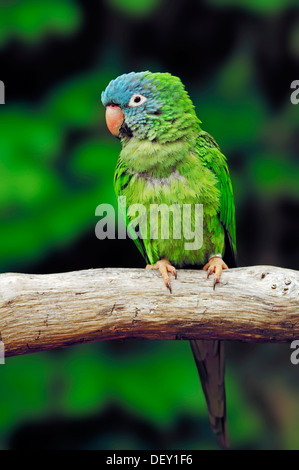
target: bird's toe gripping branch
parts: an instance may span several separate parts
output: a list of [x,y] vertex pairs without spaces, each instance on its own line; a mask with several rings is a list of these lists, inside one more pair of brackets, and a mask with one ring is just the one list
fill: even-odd
[[169,289],[170,293],[172,293],[172,288],[170,280],[168,273],[172,273],[174,276],[176,280],[177,278],[177,272],[175,267],[171,265],[169,260],[165,258],[160,260],[154,264],[152,265],[148,265],[147,264],[146,269],[155,269],[160,271],[166,287]]
[[213,273],[214,273],[214,279],[213,288],[215,291],[215,286],[219,281],[223,270],[229,269],[228,268],[228,266],[224,262],[221,256],[222,255],[215,255],[210,258],[208,262],[202,269],[207,271],[207,277],[211,276],[209,275]]

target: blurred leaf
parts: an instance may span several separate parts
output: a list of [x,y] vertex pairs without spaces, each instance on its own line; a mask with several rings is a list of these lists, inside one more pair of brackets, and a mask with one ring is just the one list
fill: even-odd
[[[188,342],[162,342],[149,356],[136,358],[128,363],[110,365],[113,374],[111,378],[114,383],[114,395],[127,407],[145,416],[147,420],[151,420],[165,424],[173,422],[177,414],[190,413],[203,415],[206,411],[204,398],[200,386],[196,369]],[[123,375],[123,380],[118,379]]]
[[250,404],[246,398],[238,381],[238,377],[234,376],[230,368],[226,375],[226,388],[228,417],[228,429],[230,444],[236,448],[241,448],[248,443],[256,441],[256,437],[266,431],[262,419],[258,411],[253,404]]
[[[65,369],[69,371],[71,383],[64,397],[64,409],[72,413],[90,412],[112,402],[117,402],[146,419],[155,423],[169,423],[176,419],[178,413],[199,413],[204,416],[206,411],[204,399],[188,342],[159,342],[150,354],[141,354],[127,360],[114,358],[99,354],[95,355],[92,347],[83,346],[80,350],[80,356],[76,350],[67,355]],[[175,363],[175,370],[172,368]]]
[[[79,78],[57,89],[36,109],[19,106],[1,108],[0,118],[0,212],[2,223],[0,235],[0,269],[4,270],[13,262],[33,260],[59,245],[63,245],[75,239],[87,230],[92,230],[96,222],[94,214],[97,206],[102,202],[116,204],[113,186],[113,174],[120,148],[119,143],[111,139],[109,143],[89,136],[104,130],[104,109],[100,102],[100,94],[109,80],[109,74],[95,72]],[[86,133],[74,148],[65,146],[68,135],[74,129],[86,129]]]
[[30,42],[40,41],[45,36],[49,34],[68,34],[75,31],[80,26],[80,14],[77,4],[71,0],[48,0],[41,2],[37,0],[21,0],[7,1],[1,2],[0,9],[0,47],[4,45],[13,38],[18,38]]
[[103,123],[105,114],[103,106],[101,102],[101,92],[105,89],[111,78],[111,72],[94,69],[91,73],[75,77],[60,84],[51,91],[45,101],[44,109],[48,116],[54,121],[56,125],[60,125],[69,128],[73,126],[81,127],[84,126],[97,126]]
[[196,107],[198,115],[203,122],[202,127],[215,137],[221,148],[228,152],[238,148],[245,149],[249,146],[251,146],[253,141],[258,138],[266,116],[266,107],[259,95],[254,83],[253,74],[252,63],[247,53],[236,51],[232,57],[214,77],[200,90],[194,93]]
[[7,359],[5,365],[1,366],[0,375],[1,386],[0,389],[0,401],[1,405],[0,422],[0,432],[8,432],[15,426],[20,425],[35,417],[39,417],[47,413],[49,409],[49,388],[51,377],[51,369],[47,354],[37,354],[34,358],[26,356],[11,358]]
[[162,3],[163,0],[141,0],[143,1],[137,0],[105,0],[109,5],[118,10],[122,13],[138,17],[145,16],[151,13],[156,9],[158,5]]
[[251,155],[250,166],[251,177],[255,187],[259,191],[263,194],[269,194],[271,195],[279,193],[282,195],[288,194],[298,198],[299,194],[299,162],[293,161],[285,155],[272,153],[270,154],[255,154]]

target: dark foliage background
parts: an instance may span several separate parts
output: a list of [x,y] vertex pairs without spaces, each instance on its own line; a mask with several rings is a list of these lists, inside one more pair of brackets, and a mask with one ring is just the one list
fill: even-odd
[[[141,70],[168,71],[181,77],[193,100],[204,129],[213,135],[228,158],[236,199],[239,265],[272,264],[298,270],[299,154],[298,124],[299,107],[290,103],[290,83],[299,77],[299,10],[296,0],[126,0],[44,0],[2,0],[0,7],[0,78],[6,84],[6,104],[0,107],[0,271],[47,273],[111,266],[143,267],[144,263],[132,241],[98,241],[94,234],[96,206],[102,202],[116,204],[111,182],[120,146],[106,131],[100,94],[110,80],[122,73]],[[84,345],[68,349],[7,359],[6,364],[0,368],[0,448],[5,449],[207,449],[218,448],[209,427],[204,400],[187,342],[126,341]],[[290,364],[290,345],[228,343],[227,348],[227,388],[229,431],[232,448],[265,449],[299,449],[298,367]]]

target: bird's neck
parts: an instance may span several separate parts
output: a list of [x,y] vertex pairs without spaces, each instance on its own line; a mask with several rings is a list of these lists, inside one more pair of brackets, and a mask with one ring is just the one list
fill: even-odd
[[177,140],[170,142],[161,143],[158,141],[140,140],[136,138],[130,138],[123,147],[120,156],[120,157],[124,163],[132,173],[140,173],[145,172],[150,175],[156,177],[167,177],[173,172],[175,168],[187,158],[195,144],[192,139],[181,138]]

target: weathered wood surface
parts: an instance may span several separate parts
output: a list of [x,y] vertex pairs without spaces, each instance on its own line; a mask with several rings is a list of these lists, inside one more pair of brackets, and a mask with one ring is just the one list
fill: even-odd
[[139,269],[100,269],[49,275],[34,275],[9,273],[0,275],[0,338],[4,343],[6,357],[10,356],[68,346],[89,341],[128,338],[163,339],[216,339],[252,342],[287,342],[299,338],[299,272],[270,266],[256,266],[233,269],[223,272],[221,281],[213,292],[212,279],[207,279],[205,271],[178,270],[178,279],[172,281],[173,291],[172,295],[166,289],[158,272]]

